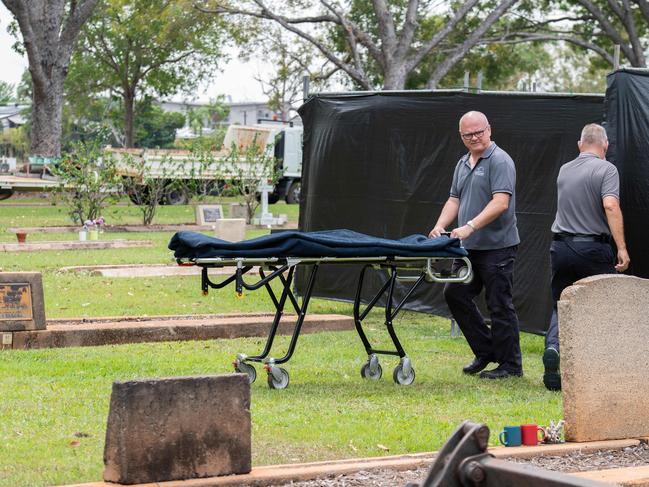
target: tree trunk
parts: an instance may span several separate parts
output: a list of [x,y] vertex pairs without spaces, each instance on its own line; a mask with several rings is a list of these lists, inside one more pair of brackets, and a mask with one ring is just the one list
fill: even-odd
[[32,109],[31,146],[31,154],[49,157],[56,157],[60,155],[61,147],[62,117],[63,89],[65,74],[59,69],[51,69],[52,75],[41,83],[33,82]]
[[385,73],[383,88],[385,90],[404,90],[407,78],[407,74],[405,66],[405,59],[401,59],[399,60],[394,60],[392,65],[389,65]]
[[23,43],[29,62],[29,68],[33,83],[33,92],[31,150],[33,154],[51,157],[60,155],[63,87],[69,64],[71,54],[81,29],[94,10],[98,0],[1,0],[12,14],[18,23],[23,39]]
[[125,147],[130,148],[134,147],[134,109],[135,97],[133,93],[129,90],[125,90],[123,95],[124,107],[125,137]]

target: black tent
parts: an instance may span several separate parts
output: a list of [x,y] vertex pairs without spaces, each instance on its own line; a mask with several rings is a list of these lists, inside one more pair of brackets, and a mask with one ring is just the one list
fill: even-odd
[[605,102],[605,125],[610,143],[606,158],[617,166],[620,177],[621,203],[625,225],[625,235],[631,260],[631,265],[628,273],[649,279],[649,257],[644,248],[648,240],[649,204],[649,71],[645,69],[623,69],[610,74],[607,79],[607,90]]
[[[300,208],[300,229],[306,231],[346,228],[381,237],[396,238],[415,233],[428,233],[448,196],[453,169],[460,156],[466,152],[458,135],[458,119],[469,110],[483,111],[490,120],[493,140],[511,155],[517,166],[517,214],[521,243],[515,277],[515,302],[523,330],[542,333],[546,328],[551,309],[549,256],[550,232],[556,205],[555,181],[560,166],[578,154],[576,142],[584,124],[602,121],[603,97],[598,95],[567,95],[524,93],[517,94],[486,92],[478,94],[452,91],[412,92],[333,93],[312,96],[299,110],[304,124],[304,154],[302,189]],[[336,266],[335,270],[322,268],[314,294],[321,297],[346,300],[353,299],[358,273]],[[439,284],[421,287],[407,307],[415,310],[448,315]],[[375,287],[384,278],[378,271],[373,277]]]

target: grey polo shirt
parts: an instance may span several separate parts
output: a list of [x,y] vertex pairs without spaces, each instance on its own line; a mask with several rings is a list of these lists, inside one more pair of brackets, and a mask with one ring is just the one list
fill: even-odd
[[520,240],[516,224],[515,201],[516,172],[514,162],[507,153],[492,142],[472,169],[470,165],[470,152],[457,161],[449,196],[458,198],[460,202],[458,218],[458,226],[462,226],[479,214],[491,200],[495,193],[506,193],[511,195],[508,209],[492,222],[484,227],[476,231],[469,237],[463,241],[464,247],[471,250],[488,250],[504,248],[519,244]]
[[606,196],[612,196],[619,199],[619,175],[616,167],[609,162],[599,158],[592,153],[582,152],[577,158],[563,165],[560,169],[557,181],[558,197],[556,218],[551,228],[554,233],[566,232],[574,234],[593,235],[610,234],[609,228],[602,200]]

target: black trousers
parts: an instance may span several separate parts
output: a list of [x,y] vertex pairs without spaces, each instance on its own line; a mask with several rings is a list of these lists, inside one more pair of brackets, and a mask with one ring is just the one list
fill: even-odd
[[549,327],[545,339],[545,348],[551,347],[559,351],[559,330],[557,310],[557,303],[563,290],[582,278],[599,274],[612,274],[616,272],[614,267],[616,256],[610,244],[602,242],[562,241],[552,241],[550,250],[552,270],[552,279],[551,284],[554,303],[553,311]]
[[[475,356],[499,363],[500,367],[512,372],[522,372],[522,363],[519,339],[518,319],[512,300],[513,276],[514,265],[518,246],[492,250],[468,250],[474,274],[472,282],[468,284],[449,283],[445,286],[444,296],[454,318],[457,322]],[[487,306],[491,319],[491,329],[486,324],[473,299],[482,291],[484,286]],[[455,266],[460,267],[462,262],[456,262]]]

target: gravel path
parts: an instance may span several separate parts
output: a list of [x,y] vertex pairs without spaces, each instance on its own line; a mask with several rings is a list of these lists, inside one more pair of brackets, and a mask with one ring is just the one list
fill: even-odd
[[[581,452],[577,451],[564,456],[547,456],[528,459],[507,459],[516,463],[524,463],[550,470],[566,472],[576,472],[614,468],[641,466],[649,466],[649,445],[643,443],[634,447],[629,447],[619,450],[608,450]],[[344,475],[307,481],[292,482],[284,484],[278,484],[272,487],[403,487],[409,482],[421,482],[425,477],[429,467],[425,467],[413,470],[397,471],[387,469],[383,470],[362,471],[355,474]]]

